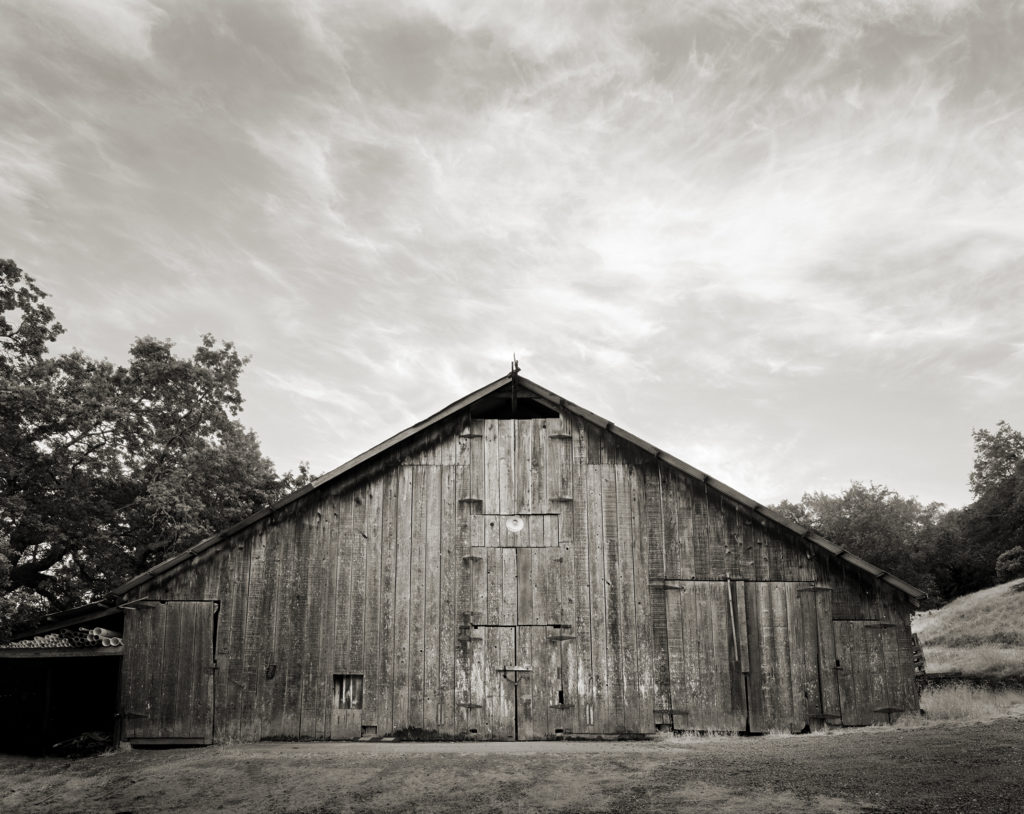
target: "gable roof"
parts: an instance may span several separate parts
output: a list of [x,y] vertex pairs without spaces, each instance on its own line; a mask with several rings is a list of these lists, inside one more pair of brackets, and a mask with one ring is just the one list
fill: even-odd
[[925,592],[859,557],[817,533],[764,506],[696,468],[617,427],[614,423],[576,405],[553,392],[519,375],[516,369],[508,374],[473,392],[321,476],[309,484],[257,512],[233,526],[199,542],[179,554],[156,565],[113,590],[112,595],[119,596],[182,563],[318,489],[369,462],[409,439],[502,390],[515,388],[517,392],[534,396],[556,408],[576,415],[649,453],[657,460],[696,479],[757,514],[787,529],[859,570],[881,580],[914,599],[924,598]]

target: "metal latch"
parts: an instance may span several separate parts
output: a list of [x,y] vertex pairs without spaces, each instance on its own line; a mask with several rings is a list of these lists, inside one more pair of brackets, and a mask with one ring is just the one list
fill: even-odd
[[502,673],[503,677],[515,684],[519,682],[521,674],[532,672],[532,667],[528,665],[513,665],[511,666],[505,666],[496,668],[497,671]]

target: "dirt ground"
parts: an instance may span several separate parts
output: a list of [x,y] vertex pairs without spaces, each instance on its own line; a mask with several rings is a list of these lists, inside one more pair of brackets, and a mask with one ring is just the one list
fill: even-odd
[[524,814],[535,812],[843,812],[1024,812],[1024,718],[1018,716],[985,723],[939,725],[918,729],[880,727],[804,736],[744,738],[676,738],[635,742],[429,743],[268,743],[167,750],[127,750],[79,760],[0,756],[0,809],[4,812],[255,812],[438,812]]

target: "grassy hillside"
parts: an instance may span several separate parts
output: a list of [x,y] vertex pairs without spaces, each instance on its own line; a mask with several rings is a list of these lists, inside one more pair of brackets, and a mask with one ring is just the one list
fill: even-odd
[[997,678],[1024,675],[1024,579],[1019,579],[958,598],[944,607],[915,615],[913,627],[923,644],[928,673],[950,673]]

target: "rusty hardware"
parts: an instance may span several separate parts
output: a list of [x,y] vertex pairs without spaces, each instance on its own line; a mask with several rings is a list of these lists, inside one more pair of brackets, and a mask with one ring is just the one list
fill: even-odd
[[514,684],[518,684],[520,680],[530,677],[524,674],[532,672],[532,667],[521,665],[515,665],[511,666],[504,666],[495,668],[497,672],[502,673],[502,677]]

